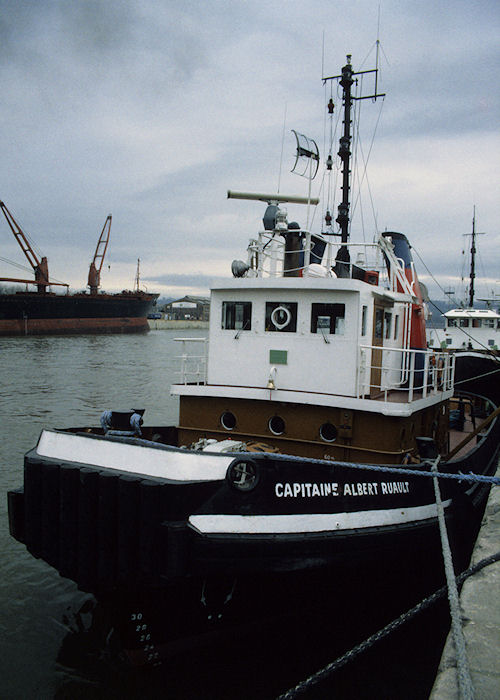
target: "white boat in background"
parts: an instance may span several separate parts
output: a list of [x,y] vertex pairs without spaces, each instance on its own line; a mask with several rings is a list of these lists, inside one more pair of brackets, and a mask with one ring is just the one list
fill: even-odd
[[429,346],[443,350],[458,351],[477,351],[487,353],[497,354],[500,348],[500,313],[491,306],[500,306],[500,300],[481,300],[486,302],[486,308],[478,308],[474,306],[475,295],[476,263],[477,248],[476,243],[477,231],[476,233],[475,209],[472,221],[471,243],[470,254],[470,271],[467,304],[458,306],[442,314],[445,321],[445,329],[435,328],[429,329]]
[[491,309],[463,308],[455,308],[443,314],[446,320],[446,326],[444,330],[444,349],[453,350],[465,350],[498,351],[500,347],[500,313]]
[[476,244],[475,209],[472,221],[470,260],[470,272],[468,294],[468,304],[451,309],[442,314],[445,321],[445,328],[432,328],[428,330],[429,347],[453,353],[455,357],[455,386],[458,391],[468,391],[492,398],[496,403],[500,402],[500,312],[491,307],[496,305],[494,299],[485,300],[487,308],[474,307],[476,268],[475,260],[477,251]]

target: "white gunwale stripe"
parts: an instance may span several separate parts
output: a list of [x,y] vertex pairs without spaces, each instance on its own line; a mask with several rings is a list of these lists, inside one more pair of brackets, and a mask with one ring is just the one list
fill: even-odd
[[[428,520],[437,517],[437,509],[435,504],[428,505],[384,510],[378,510],[323,514],[251,515],[230,515],[226,514],[208,515],[191,515],[188,520],[190,526],[201,534],[270,534],[300,534],[326,532],[389,526]],[[445,507],[450,506],[451,500],[444,503]]]
[[41,435],[36,450],[38,455],[56,460],[67,461],[90,465],[100,468],[128,472],[151,477],[165,478],[182,482],[216,480],[224,479],[228,467],[235,455],[212,454],[176,449],[161,449],[139,445],[134,445],[107,440],[96,439],[82,435],[44,430]]

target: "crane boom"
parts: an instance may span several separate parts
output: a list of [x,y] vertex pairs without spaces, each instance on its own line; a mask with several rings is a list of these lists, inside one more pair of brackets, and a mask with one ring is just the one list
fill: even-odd
[[[35,279],[34,283],[37,284],[38,292],[45,292],[48,286],[54,284],[62,285],[67,287],[67,284],[50,282],[49,278],[47,258],[43,257],[39,259],[33,250],[26,236],[14,218],[4,202],[0,202],[0,207],[15,237],[33,269],[35,275]],[[11,281],[18,281],[33,284],[33,281],[21,280],[8,280]]]
[[88,284],[91,294],[96,294],[100,285],[100,274],[104,260],[104,257],[108,246],[112,219],[112,215],[108,215],[99,238],[94,256],[90,266],[88,278]]

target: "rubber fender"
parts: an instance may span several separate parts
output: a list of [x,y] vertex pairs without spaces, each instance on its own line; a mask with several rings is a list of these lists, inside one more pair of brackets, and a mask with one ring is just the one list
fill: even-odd
[[189,536],[186,521],[163,522],[163,533],[166,535],[163,543],[166,553],[166,558],[162,562],[162,574],[167,580],[183,576],[187,570],[189,559]]
[[142,479],[137,476],[125,474],[120,476],[118,484],[118,520],[117,543],[118,550],[117,555],[117,580],[119,584],[132,586],[139,580],[139,557],[138,548],[140,539],[139,535],[140,525],[139,517],[140,509],[140,484]]
[[26,543],[25,534],[25,526],[24,487],[19,488],[8,492],[8,501],[9,529],[10,535],[18,541],[24,544]]
[[59,568],[59,510],[60,506],[59,489],[59,476],[60,464],[52,463],[48,463],[44,465],[41,496],[42,504],[42,513],[41,517],[42,535],[42,546],[41,553],[45,561],[56,568]]
[[98,487],[99,471],[82,466],[79,471],[78,533],[78,570],[77,583],[82,590],[94,591],[97,579],[97,560],[96,555],[98,543]]
[[138,553],[138,567],[140,579],[145,583],[153,583],[158,580],[159,570],[159,561],[162,557],[159,540],[159,528],[162,520],[161,513],[162,496],[165,494],[165,490],[160,482],[149,480],[142,480],[139,486],[140,498],[140,512],[139,517],[141,525],[139,533]]
[[80,470],[78,466],[73,464],[61,464],[59,472],[60,495],[59,514],[60,519],[59,536],[59,544],[60,554],[59,571],[61,575],[75,580],[78,574],[78,512],[79,502]]
[[96,551],[97,559],[97,576],[99,589],[108,589],[114,587],[116,582],[117,564],[117,541],[118,495],[119,475],[115,473],[101,472],[98,479],[97,547]]
[[42,477],[43,463],[37,460],[33,460],[26,458],[24,472],[25,504],[25,530],[26,546],[28,550],[34,557],[38,558],[41,556],[42,542],[42,526],[41,522],[42,514],[42,500],[40,496],[42,489]]

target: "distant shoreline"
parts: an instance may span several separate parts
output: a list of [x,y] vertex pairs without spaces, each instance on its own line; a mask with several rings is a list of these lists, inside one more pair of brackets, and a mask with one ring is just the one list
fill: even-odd
[[177,320],[155,319],[148,319],[148,322],[150,330],[191,329],[208,329],[209,325],[209,321],[189,320]]

